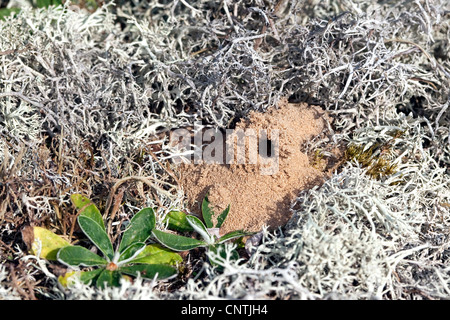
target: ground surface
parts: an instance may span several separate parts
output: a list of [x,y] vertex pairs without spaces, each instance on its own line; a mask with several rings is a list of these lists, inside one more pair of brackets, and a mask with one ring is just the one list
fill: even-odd
[[[301,147],[310,139],[321,134],[326,126],[324,112],[319,108],[313,108],[303,104],[288,104],[286,100],[284,105],[269,110],[265,114],[254,113],[250,115],[248,121],[243,121],[236,125],[235,130],[241,129],[244,133],[249,130],[253,130],[256,140],[266,130],[269,137],[272,131],[274,136],[271,140],[273,154],[259,152],[254,163],[250,163],[250,145],[258,152],[258,146],[247,142],[242,154],[244,162],[238,165],[238,140],[228,141],[230,146],[234,152],[234,163],[230,164],[223,161],[218,164],[206,163],[195,165],[194,161],[180,168],[180,183],[190,204],[190,211],[201,215],[200,207],[203,199],[208,192],[209,200],[215,207],[215,212],[221,212],[226,209],[228,205],[232,208],[221,230],[222,234],[241,229],[256,232],[260,232],[265,225],[272,231],[279,227],[284,226],[291,216],[290,205],[300,191],[322,184],[327,175],[311,165],[307,155],[301,152]],[[335,159],[340,156],[334,155]]]
[[[447,0],[401,1],[211,1],[117,1],[92,10],[71,6],[36,9],[30,6],[17,15],[0,21],[0,299],[327,299],[444,299],[450,296],[450,37],[450,8]],[[73,243],[90,246],[75,223],[77,213],[70,201],[70,194],[83,193],[95,202],[106,219],[112,241],[119,240],[126,224],[143,206],[156,208],[158,229],[165,229],[164,217],[171,210],[196,211],[194,201],[210,188],[218,207],[234,203],[227,228],[243,227],[256,230],[268,221],[272,228],[262,230],[253,248],[239,249],[242,260],[234,261],[229,253],[222,261],[222,269],[210,265],[204,249],[183,253],[184,263],[177,279],[161,283],[142,279],[122,283],[121,289],[100,289],[79,283],[70,288],[62,288],[56,278],[68,271],[62,264],[30,255],[21,234],[27,226],[44,226]],[[257,175],[250,167],[198,166],[181,170],[173,161],[181,154],[170,142],[170,133],[177,129],[194,127],[199,121],[205,127],[222,131],[239,126],[261,128],[270,124],[282,128],[278,178]],[[288,107],[272,108],[287,99]],[[341,162],[336,159],[337,149],[342,151]],[[268,211],[276,214],[274,225]],[[280,211],[273,201],[283,203]]]

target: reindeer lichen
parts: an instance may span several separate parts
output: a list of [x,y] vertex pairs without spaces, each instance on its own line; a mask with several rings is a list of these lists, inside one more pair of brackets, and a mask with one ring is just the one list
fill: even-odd
[[[450,291],[449,246],[450,204],[450,11],[447,0],[384,1],[342,0],[311,1],[255,0],[132,1],[116,0],[92,12],[69,5],[39,9],[25,8],[0,22],[0,252],[0,297],[34,298],[33,289],[43,297],[63,299],[169,299],[325,299],[329,298],[378,299],[448,299]],[[186,261],[184,282],[174,290],[171,284],[148,281],[122,282],[120,288],[97,289],[78,283],[65,292],[59,289],[46,262],[25,252],[17,230],[27,224],[45,223],[68,236],[76,213],[71,209],[69,194],[84,193],[97,203],[107,203],[105,214],[116,237],[135,211],[144,207],[157,207],[157,229],[165,229],[164,218],[173,208],[183,210],[185,203],[171,159],[179,155],[168,144],[167,134],[171,129],[191,126],[196,123],[223,129],[253,110],[263,112],[282,97],[322,107],[333,120],[326,133],[307,142],[306,151],[330,150],[330,146],[347,145],[347,160],[323,185],[300,193],[292,206],[293,216],[289,224],[274,233],[263,230],[247,261],[234,261],[229,254],[212,258],[222,259],[223,272],[193,259]],[[317,152],[318,165],[327,152]]]

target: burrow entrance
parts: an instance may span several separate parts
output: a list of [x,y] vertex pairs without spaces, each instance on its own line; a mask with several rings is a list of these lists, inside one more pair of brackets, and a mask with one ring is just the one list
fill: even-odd
[[[236,124],[235,130],[262,132],[257,148],[258,160],[255,164],[250,162],[250,141],[245,146],[245,163],[236,163],[239,152],[235,149],[234,159],[235,163],[208,163],[204,162],[197,164],[191,163],[179,165],[180,183],[186,195],[190,212],[200,216],[201,212],[200,208],[203,199],[208,192],[208,199],[214,207],[216,212],[221,212],[230,204],[231,208],[227,219],[221,229],[221,234],[236,230],[260,231],[264,225],[272,229],[285,224],[291,216],[290,205],[300,191],[322,184],[331,173],[329,166],[312,164],[307,155],[301,151],[304,143],[325,131],[327,121],[331,123],[331,120],[321,108],[304,104],[292,104],[283,99],[276,108],[272,108],[265,113],[251,112],[247,120],[242,120]],[[271,134],[275,128],[278,132],[278,136],[275,142]],[[339,157],[339,150],[334,148],[334,163]],[[262,172],[269,166],[272,171],[272,175]],[[234,139],[231,146],[236,146],[238,139]]]

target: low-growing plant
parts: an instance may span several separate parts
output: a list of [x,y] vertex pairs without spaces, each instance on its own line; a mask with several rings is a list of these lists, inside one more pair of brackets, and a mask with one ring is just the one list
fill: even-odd
[[67,285],[67,280],[75,274],[85,283],[94,283],[97,287],[112,286],[118,286],[122,277],[140,275],[145,278],[156,279],[167,279],[177,275],[175,264],[183,260],[179,255],[164,248],[157,244],[145,245],[155,225],[155,214],[153,208],[145,208],[139,211],[131,220],[127,228],[123,233],[118,246],[115,251],[107,233],[103,219],[97,207],[87,198],[78,194],[73,194],[70,199],[79,211],[77,219],[80,228],[87,237],[101,252],[102,257],[82,246],[76,245],[71,245],[65,241],[55,241],[55,236],[50,231],[40,228],[34,228],[34,238],[38,237],[41,243],[41,250],[46,254],[45,258],[54,259],[70,267],[77,269],[81,267],[97,267],[96,269],[85,271],[75,271],[67,273],[65,277],[59,279],[63,285]]
[[[189,215],[180,211],[172,211],[167,217],[168,227],[182,232],[191,231],[195,231],[201,236],[202,240],[153,229],[152,234],[161,244],[170,249],[176,251],[184,251],[202,247],[221,255],[226,252],[222,248],[223,244],[227,241],[255,234],[254,232],[247,232],[242,230],[232,231],[220,237],[220,229],[226,218],[230,210],[230,205],[222,212],[217,216],[211,207],[207,194],[202,203],[201,209],[204,222],[194,215]],[[233,250],[231,257],[237,259],[239,256],[236,250]],[[210,261],[214,264],[218,264],[217,261]]]
[[[115,250],[111,241],[106,231],[105,224],[99,210],[93,202],[86,197],[79,194],[72,194],[71,199],[78,211],[77,222],[83,232],[103,255],[99,255],[81,245],[73,245],[47,229],[38,227],[32,227],[33,240],[30,244],[30,252],[48,260],[55,260],[75,270],[66,273],[64,277],[59,278],[60,283],[66,287],[74,276],[78,277],[82,282],[100,287],[120,285],[120,279],[140,275],[145,278],[156,279],[169,279],[177,274],[176,264],[182,261],[181,256],[174,251],[185,251],[202,247],[223,257],[226,252],[223,247],[225,242],[231,240],[255,234],[241,230],[233,231],[221,236],[219,231],[230,210],[230,206],[216,216],[206,195],[202,203],[202,211],[203,223],[198,217],[174,210],[167,213],[165,221],[169,228],[182,232],[196,232],[201,236],[202,240],[192,238],[155,229],[156,216],[153,208],[145,208],[141,210],[131,219],[129,224],[123,233],[119,244]],[[146,241],[152,236],[161,244],[153,243],[146,246]],[[231,253],[231,258],[237,260],[239,256],[235,248]],[[214,261],[210,258],[211,263],[220,267],[220,261]],[[79,267],[86,267],[95,269],[81,271]]]
[[392,152],[394,140],[398,138],[404,134],[404,131],[396,130],[389,134],[393,137],[385,143],[376,143],[369,146],[362,144],[350,144],[346,149],[344,157],[346,161],[355,161],[361,164],[361,166],[367,170],[366,174],[375,179],[377,179],[394,174],[398,171],[397,164],[393,163],[389,155]]

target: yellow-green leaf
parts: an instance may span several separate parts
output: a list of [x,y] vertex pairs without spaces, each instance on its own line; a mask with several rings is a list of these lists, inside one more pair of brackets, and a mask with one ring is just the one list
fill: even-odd
[[89,284],[96,279],[97,276],[101,273],[103,269],[94,269],[96,270],[88,271],[70,271],[66,272],[64,276],[60,276],[58,277],[58,281],[62,286],[66,288],[74,284],[76,279],[78,278],[82,282],[86,284]]
[[62,238],[51,231],[41,227],[30,227],[33,229],[27,229],[30,235],[30,246],[29,246],[31,254],[37,255],[40,248],[40,253],[39,257],[44,259],[51,260],[57,260],[56,256],[58,251],[62,248],[70,245],[70,243]]
[[81,271],[71,271],[65,273],[63,277],[61,274],[58,278],[58,282],[64,287],[67,288],[71,283],[72,285],[72,280],[75,279],[73,278],[79,276],[80,272]]
[[192,227],[188,222],[186,218],[186,213],[179,211],[174,210],[169,212],[166,216],[164,220],[164,222],[168,221],[168,226],[170,229],[179,231],[184,232],[195,231]]
[[80,194],[72,194],[71,197],[72,202],[77,209],[82,211],[80,212],[80,216],[85,216],[91,219],[99,225],[103,229],[105,229],[105,227],[103,219],[101,214],[99,210],[93,202],[88,198]]
[[174,265],[182,261],[182,257],[178,254],[167,249],[157,244],[149,244],[145,248],[136,258],[129,262],[131,264],[135,263],[152,264],[165,264]]

